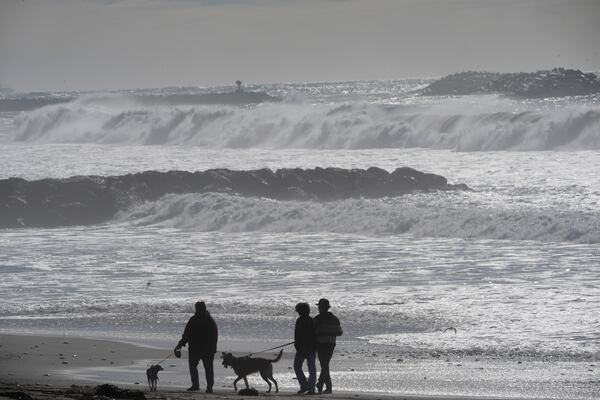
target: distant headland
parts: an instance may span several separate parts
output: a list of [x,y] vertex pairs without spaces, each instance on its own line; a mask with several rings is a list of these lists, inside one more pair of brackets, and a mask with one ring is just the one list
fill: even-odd
[[600,93],[600,80],[594,73],[585,73],[579,70],[559,68],[555,68],[551,70],[545,70],[529,73],[502,73],[470,71],[451,74],[435,81],[419,92],[424,95],[463,95],[486,94],[501,94],[511,96],[527,98],[539,98],[588,95]]

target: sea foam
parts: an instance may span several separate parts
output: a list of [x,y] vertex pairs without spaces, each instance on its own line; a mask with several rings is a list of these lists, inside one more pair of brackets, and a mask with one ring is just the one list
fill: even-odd
[[219,106],[202,106],[150,107],[137,104],[124,98],[92,99],[82,98],[67,104],[51,105],[17,116],[14,121],[14,130],[1,141],[8,143],[18,142],[41,143],[78,143],[124,145],[188,145],[209,148],[342,149],[395,148],[424,148],[472,151],[515,150],[519,151],[600,149],[600,111],[597,107],[582,105],[551,111],[538,110],[494,111],[492,107],[471,110],[469,106],[443,106],[410,108],[406,106],[363,103],[312,104],[292,102],[273,104],[263,104],[253,107]]
[[600,243],[600,221],[595,214],[585,214],[571,211],[481,208],[475,207],[469,200],[469,193],[457,193],[408,195],[401,198],[369,199],[349,199],[333,202],[280,201],[212,193],[205,194],[168,195],[156,201],[140,204],[118,214],[117,220],[140,226],[157,226],[200,231],[237,232],[296,232],[301,233],[322,232],[367,235],[386,235],[409,234],[419,237],[446,237],[450,238],[548,241],[582,243]]

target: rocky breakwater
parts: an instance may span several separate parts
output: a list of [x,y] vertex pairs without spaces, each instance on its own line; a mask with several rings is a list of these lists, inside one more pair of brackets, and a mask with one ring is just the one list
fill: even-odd
[[265,197],[278,200],[331,201],[359,197],[372,198],[398,196],[416,191],[467,190],[467,186],[463,184],[452,185],[442,176],[422,172],[406,167],[390,172],[373,167],[365,170],[332,168],[294,169],[236,171],[225,169],[216,169],[198,172],[173,171],[165,172],[150,171],[128,175],[104,177],[96,176],[81,176],[64,179],[47,179],[32,181],[16,178],[0,180],[0,228],[49,227],[96,224],[109,220],[119,211],[139,202],[155,200],[167,194],[220,192],[243,196]]
[[[282,98],[271,95],[265,92],[224,92],[197,94],[187,94],[183,93],[167,94],[134,94],[126,95],[125,97],[143,106],[184,106],[207,105],[225,105],[240,106],[270,102],[281,102]],[[70,103],[78,99],[79,95],[74,93],[60,94],[34,94],[23,94],[11,95],[5,98],[0,98],[0,112],[9,112],[30,111],[47,106]],[[102,99],[102,95],[98,98]]]
[[143,105],[149,105],[153,106],[162,105],[169,105],[173,106],[178,105],[245,105],[262,103],[267,102],[279,102],[283,100],[279,97],[273,96],[265,92],[251,92],[240,91],[236,92],[225,92],[198,94],[181,94],[159,95],[140,95],[130,97]]
[[540,71],[529,73],[501,73],[468,71],[449,75],[435,81],[419,92],[424,95],[464,95],[487,94],[502,94],[510,96],[529,98],[541,98],[571,96],[580,96],[600,93],[600,80],[594,73],[585,73],[579,70],[558,68],[552,70]]

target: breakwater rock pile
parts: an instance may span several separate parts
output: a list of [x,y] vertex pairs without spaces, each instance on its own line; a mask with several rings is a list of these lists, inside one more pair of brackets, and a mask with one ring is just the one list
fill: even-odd
[[283,99],[279,97],[273,96],[265,92],[250,92],[240,91],[238,92],[228,92],[197,94],[181,94],[159,95],[141,95],[133,96],[132,98],[144,105],[237,105],[244,105],[261,103],[266,102],[279,102]]
[[600,93],[600,80],[594,73],[585,73],[579,70],[556,68],[550,71],[539,71],[531,73],[500,73],[468,71],[449,75],[433,82],[428,86],[420,91],[423,95],[462,95],[485,94],[502,94],[512,96],[528,98],[541,98],[586,95]]
[[417,191],[458,190],[469,190],[465,184],[452,185],[442,176],[421,172],[408,167],[399,168],[390,173],[378,168],[372,167],[366,170],[333,168],[293,169],[236,171],[225,169],[216,169],[198,172],[173,171],[165,172],[150,171],[119,176],[80,176],[63,179],[45,179],[32,181],[16,178],[0,180],[0,228],[39,227],[49,227],[96,224],[109,220],[118,212],[140,202],[155,200],[167,194],[200,193],[219,192],[235,195],[260,197],[278,200],[331,201],[361,197],[373,198],[397,196]]
[[[183,106],[206,105],[246,105],[257,104],[267,102],[279,102],[283,100],[279,97],[273,96],[265,92],[249,92],[242,91],[238,92],[223,92],[196,94],[165,94],[161,93],[155,94],[132,94],[126,95],[123,97],[142,106]],[[15,95],[4,98],[0,98],[0,112],[9,112],[30,111],[47,106],[64,104],[76,101],[80,96],[77,94],[64,94],[60,95],[44,94],[34,94]],[[110,95],[99,96],[100,99],[112,96]]]

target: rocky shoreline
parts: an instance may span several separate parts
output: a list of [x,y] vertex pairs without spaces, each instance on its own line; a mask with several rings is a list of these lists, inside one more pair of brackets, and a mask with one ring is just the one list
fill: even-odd
[[[265,102],[280,102],[283,100],[279,97],[273,96],[265,92],[253,92],[239,91],[237,92],[222,92],[198,94],[171,94],[167,95],[155,94],[147,94],[131,95],[127,97],[143,106],[168,106],[221,105],[246,105],[257,104]],[[44,95],[34,96],[28,95],[24,97],[18,96],[4,98],[0,98],[0,112],[15,112],[30,111],[47,106],[54,105],[66,104],[77,100],[80,96],[72,94],[65,94],[63,95]]]
[[372,167],[368,169],[349,169],[333,168],[260,170],[240,171],[225,169],[217,169],[195,172],[177,171],[161,172],[153,171],[117,176],[78,176],[65,179],[45,179],[33,181],[18,178],[0,179],[0,228],[49,227],[96,224],[109,220],[118,212],[136,203],[155,200],[167,194],[200,193],[218,192],[251,197],[263,197],[278,200],[331,201],[362,197],[369,198],[392,197],[418,191],[455,190],[468,190],[465,184],[450,185],[445,178],[439,175],[424,173],[408,167],[398,168],[391,173],[380,168]]
[[579,70],[558,68],[551,70],[546,70],[529,73],[502,73],[469,71],[452,74],[435,81],[419,92],[424,95],[465,95],[488,94],[501,94],[511,96],[527,98],[539,98],[588,95],[600,93],[600,80],[594,73],[585,73]]

